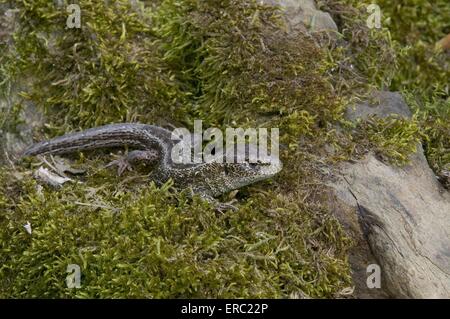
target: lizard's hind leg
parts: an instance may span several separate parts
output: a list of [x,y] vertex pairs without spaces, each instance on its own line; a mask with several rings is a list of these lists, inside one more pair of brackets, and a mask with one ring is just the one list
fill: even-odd
[[126,170],[132,171],[132,166],[135,166],[139,164],[152,165],[157,162],[160,156],[158,152],[154,150],[134,150],[125,155],[120,158],[109,163],[105,167],[118,166],[118,174],[119,176]]

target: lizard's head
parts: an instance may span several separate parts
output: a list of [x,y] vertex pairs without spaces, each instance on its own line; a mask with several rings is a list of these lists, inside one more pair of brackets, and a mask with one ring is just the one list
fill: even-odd
[[277,158],[270,158],[265,160],[259,160],[253,163],[249,161],[237,163],[223,163],[222,175],[225,181],[224,185],[229,186],[229,190],[236,189],[256,182],[270,178],[282,170],[282,162]]
[[216,156],[205,162],[200,164],[175,164],[180,166],[173,170],[167,177],[171,177],[178,184],[193,188],[205,195],[216,197],[228,192],[265,179],[272,177],[282,170],[282,164],[278,156],[268,155],[263,155],[255,156],[257,150],[247,145],[241,157],[234,153],[230,161],[226,153],[222,157]]

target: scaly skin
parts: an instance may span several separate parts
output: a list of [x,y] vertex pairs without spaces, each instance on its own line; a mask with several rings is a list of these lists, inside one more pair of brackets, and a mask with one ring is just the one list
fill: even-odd
[[[206,198],[219,196],[232,190],[272,177],[282,169],[281,161],[275,161],[267,163],[231,163],[211,162],[195,164],[184,164],[174,163],[171,158],[171,150],[177,142],[171,139],[171,132],[163,128],[157,126],[133,123],[123,123],[121,124],[112,124],[64,135],[47,141],[35,144],[23,152],[23,156],[29,156],[41,154],[64,154],[79,151],[121,146],[129,146],[143,151],[133,151],[133,162],[141,160],[152,162],[156,160],[158,164],[152,175],[156,182],[163,183],[170,178],[174,181],[174,186],[182,188],[189,188]],[[159,156],[154,158],[155,150]]]

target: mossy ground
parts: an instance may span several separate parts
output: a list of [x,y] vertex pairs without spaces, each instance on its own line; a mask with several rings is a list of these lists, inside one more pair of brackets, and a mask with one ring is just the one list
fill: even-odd
[[[343,34],[344,39],[350,43],[347,55],[341,67],[345,73],[350,64],[356,65],[358,69],[369,81],[369,85],[395,91],[400,91],[415,114],[413,125],[419,126],[419,134],[414,139],[418,138],[422,141],[429,164],[438,175],[450,169],[450,54],[436,47],[436,43],[450,33],[450,7],[447,0],[428,1],[418,0],[407,0],[400,3],[382,0],[374,1],[328,0],[321,3],[322,9],[329,11],[338,22]],[[382,15],[382,29],[366,29],[365,25],[368,14],[366,10],[367,6],[373,3],[379,4]],[[350,74],[344,77],[344,87],[355,88],[354,77]],[[362,83],[359,77],[357,82]]]
[[[73,177],[78,183],[65,184],[61,189],[40,188],[30,173],[35,166],[28,162],[0,170],[0,297],[291,297],[300,296],[337,297],[351,285],[347,254],[351,243],[320,199],[324,190],[318,174],[322,165],[355,156],[370,149],[399,164],[404,163],[420,137],[417,120],[373,119],[356,127],[342,120],[343,109],[357,95],[365,95],[369,87],[390,87],[395,81],[398,50],[386,33],[367,30],[349,3],[327,1],[322,5],[331,12],[338,6],[345,6],[354,20],[343,20],[343,37],[354,40],[349,46],[330,48],[331,54],[318,47],[315,39],[305,35],[285,33],[278,11],[250,1],[218,0],[194,1],[158,1],[139,9],[124,0],[106,4],[101,1],[81,0],[83,28],[64,29],[67,13],[48,1],[14,1],[14,7],[21,9],[13,47],[4,45],[0,77],[2,94],[6,96],[12,83],[23,78],[34,79],[21,94],[23,102],[32,101],[46,117],[46,125],[35,132],[37,139],[106,123],[127,121],[192,126],[194,119],[203,119],[207,126],[259,126],[280,128],[284,169],[277,178],[224,196],[223,200],[238,199],[238,211],[218,214],[211,205],[172,187],[169,183],[159,189],[137,171],[120,178],[102,167],[110,157],[106,151],[74,156],[75,164],[87,169],[87,175]],[[82,289],[71,290],[65,286],[66,266],[73,263],[82,267]],[[20,104],[3,112],[3,129],[14,128]],[[446,137],[428,126],[435,133],[434,140],[445,144]],[[32,235],[27,234],[23,226],[29,220],[33,229]],[[349,64],[357,66],[358,77],[354,77]],[[380,47],[387,49],[384,57],[378,54]],[[334,145],[332,155],[323,146]],[[435,158],[443,158],[439,149]],[[365,33],[356,33],[358,27]]]
[[[300,206],[293,202],[287,205],[283,197],[272,191],[253,190],[251,200],[246,200],[237,213],[229,211],[219,215],[212,206],[198,198],[190,199],[186,193],[178,193],[167,184],[159,188],[142,178],[127,182],[113,176],[100,173],[87,177],[85,183],[76,186],[68,185],[57,191],[50,189],[36,190],[37,183],[25,175],[20,182],[8,180],[2,175],[2,194],[14,192],[15,199],[2,197],[1,271],[1,285],[2,297],[115,297],[119,298],[238,297],[285,297],[306,294],[317,297],[332,296],[349,280],[342,273],[345,268],[341,227],[333,220],[321,214],[316,207]],[[65,282],[67,264],[79,264],[82,270],[82,288],[74,290],[67,289]],[[32,235],[27,234],[22,227],[28,220],[34,229]]]

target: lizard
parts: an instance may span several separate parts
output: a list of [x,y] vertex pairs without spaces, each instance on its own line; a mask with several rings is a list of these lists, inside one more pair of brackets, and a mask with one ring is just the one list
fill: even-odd
[[58,155],[71,153],[79,151],[113,147],[129,146],[136,149],[127,154],[123,159],[111,162],[110,165],[115,164],[119,166],[119,174],[126,168],[137,163],[157,164],[151,175],[157,184],[162,184],[171,178],[175,186],[181,188],[191,188],[193,192],[208,200],[213,200],[213,198],[256,182],[270,178],[282,170],[282,164],[280,160],[271,157],[266,160],[253,163],[248,161],[233,163],[218,160],[209,162],[186,164],[173,161],[171,154],[177,140],[172,140],[172,132],[164,128],[154,125],[135,123],[117,123],[97,127],[77,132],[71,133],[32,145],[22,153],[22,157],[29,156],[52,154]]

